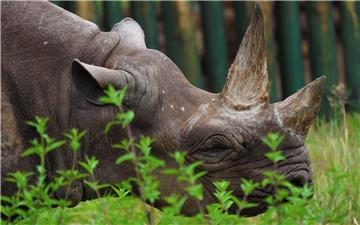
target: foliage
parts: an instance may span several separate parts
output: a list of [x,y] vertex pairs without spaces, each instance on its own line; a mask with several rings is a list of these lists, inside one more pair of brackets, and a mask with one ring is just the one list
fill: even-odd
[[[117,185],[99,183],[93,174],[99,162],[94,156],[85,157],[85,161],[78,161],[76,154],[81,145],[81,139],[87,134],[74,128],[64,134],[64,140],[56,140],[46,133],[47,118],[37,117],[27,124],[36,128],[39,138],[31,141],[31,147],[24,151],[23,156],[35,155],[40,159],[35,174],[18,171],[8,175],[8,181],[15,183],[18,189],[14,196],[1,196],[2,202],[1,209],[3,224],[198,224],[359,224],[360,199],[360,115],[354,115],[329,122],[318,121],[310,132],[307,142],[310,150],[315,179],[314,190],[308,186],[300,188],[293,185],[277,172],[277,164],[285,159],[279,148],[283,138],[277,134],[270,133],[262,140],[271,150],[265,155],[273,164],[273,169],[264,173],[264,178],[260,183],[244,179],[239,181],[243,194],[241,200],[232,194],[230,181],[220,180],[214,182],[214,197],[218,201],[203,208],[200,203],[203,198],[203,186],[199,181],[206,173],[198,170],[201,162],[186,163],[186,153],[176,150],[171,156],[177,164],[177,168],[165,168],[165,163],[151,154],[152,138],[143,136],[134,137],[130,126],[135,114],[130,110],[126,111],[121,107],[125,96],[126,88],[119,91],[110,86],[105,92],[105,96],[100,99],[103,103],[118,106],[118,112],[105,128],[106,134],[115,126],[121,126],[127,133],[128,137],[113,144],[113,148],[119,150],[119,156],[116,160],[116,165],[128,162],[132,163],[137,175]],[[46,154],[68,144],[74,156],[72,168],[58,172],[52,180],[46,180]],[[253,218],[246,218],[239,216],[243,210],[256,206],[246,198],[258,187],[274,186],[274,195],[267,198],[268,210],[263,214]],[[81,180],[96,193],[98,199],[81,203],[70,209],[68,200],[71,184]],[[177,176],[178,182],[184,184],[184,192],[162,197],[159,189],[159,181],[156,176],[160,171],[164,174]],[[188,198],[195,199],[200,213],[193,217],[184,217],[179,214]],[[151,206],[154,202],[161,198],[169,204],[160,211]],[[61,200],[54,198],[54,194],[60,190],[65,190],[65,197]],[[139,198],[132,197],[133,185],[139,188]],[[103,197],[100,190],[106,188],[114,192]],[[233,208],[237,209],[235,215],[228,212]]]

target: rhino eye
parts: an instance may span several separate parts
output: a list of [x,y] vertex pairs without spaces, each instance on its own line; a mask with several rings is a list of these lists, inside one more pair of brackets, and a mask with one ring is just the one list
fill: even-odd
[[205,142],[202,146],[198,148],[194,155],[193,155],[195,159],[199,160],[203,160],[206,163],[216,163],[227,158],[231,155],[233,155],[231,156],[237,155],[245,150],[242,145],[238,143],[234,143],[226,137],[222,135],[217,135],[219,136],[214,136],[205,141]]

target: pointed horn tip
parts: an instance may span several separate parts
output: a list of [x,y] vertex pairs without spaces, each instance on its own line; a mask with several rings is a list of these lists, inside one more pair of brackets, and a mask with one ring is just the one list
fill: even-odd
[[262,18],[263,16],[262,10],[261,7],[261,3],[257,1],[255,7],[254,11],[253,12],[253,17],[258,18]]
[[306,84],[305,88],[308,87],[313,86],[317,86],[323,88],[325,81],[327,77],[324,75],[314,80],[307,85]]

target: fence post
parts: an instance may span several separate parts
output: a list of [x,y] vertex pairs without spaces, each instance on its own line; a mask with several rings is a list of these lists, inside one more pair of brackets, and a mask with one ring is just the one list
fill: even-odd
[[105,1],[104,4],[104,27],[106,31],[110,31],[112,27],[122,19],[122,2],[116,1]]
[[102,19],[103,13],[103,8],[102,6],[103,2],[101,1],[93,2],[87,1],[83,1],[71,2],[70,1],[66,2],[66,4],[70,4],[70,9],[74,11],[71,12],[76,13],[76,14],[83,18],[91,21],[98,25],[99,29],[103,29],[103,17]]
[[205,54],[205,73],[207,78],[209,90],[212,92],[221,92],[227,76],[228,66],[227,53],[226,44],[224,22],[224,12],[223,3],[218,1],[205,2],[205,1],[201,3],[202,27],[203,31]]
[[80,16],[85,19],[92,21],[94,21],[93,8],[93,6],[91,2],[87,1],[81,1],[77,2],[77,7],[76,14]]
[[278,70],[276,56],[277,52],[276,51],[276,44],[274,38],[274,25],[273,27],[274,19],[274,12],[273,14],[274,7],[274,3],[269,1],[266,1],[261,3],[263,13],[264,17],[265,35],[267,46],[267,55],[268,69],[270,81],[270,98],[271,102],[275,102],[281,99],[280,98],[280,97],[278,85]]
[[201,75],[202,75],[199,55],[196,41],[195,26],[193,18],[192,3],[184,1],[172,2],[161,2],[164,19],[164,24],[166,39],[166,51],[169,56],[180,68],[190,82],[198,87],[203,87],[203,81]]
[[73,12],[71,13],[76,13],[77,7],[77,3],[73,1],[63,1],[63,5],[62,3],[63,8],[67,10],[68,11]]
[[253,9],[254,9],[255,4],[254,2],[244,1],[237,1],[234,3],[235,9],[235,16],[236,32],[237,46],[239,46],[248,26],[249,26]]
[[93,6],[93,21],[98,25],[101,30],[103,30],[105,29],[104,22],[104,15],[105,17],[104,10],[104,1],[100,0],[95,1],[91,2]]
[[352,1],[342,2],[340,4],[341,28],[341,33],[344,49],[345,68],[347,89],[350,90],[351,94],[349,100],[350,105],[350,109],[355,110],[360,110],[360,2]]
[[176,6],[175,2],[171,1],[161,1],[161,9],[164,23],[165,43],[165,48],[167,56],[169,56],[181,70],[185,71],[184,58],[184,56],[182,50],[181,36],[180,32],[178,28],[178,20],[176,12]]
[[64,8],[64,1],[58,1],[50,0],[50,2],[60,7]]
[[312,79],[314,79],[323,75],[327,76],[321,108],[321,113],[330,116],[331,108],[328,99],[328,95],[333,87],[337,85],[338,81],[336,61],[336,45],[334,25],[332,11],[333,13],[332,3],[328,2],[306,2],[306,12],[308,21],[310,58]]
[[131,1],[130,3],[130,7],[131,15],[140,25],[144,31],[145,35],[146,44],[148,48],[156,49],[160,49],[159,45],[158,36],[157,20],[156,11],[156,6],[157,2],[153,2],[149,1],[146,2],[142,1]]
[[281,76],[283,92],[283,97],[289,96],[304,86],[304,71],[302,58],[301,39],[300,26],[299,3],[294,1],[290,2],[276,2],[276,9],[278,29],[277,31],[279,47],[279,52]]

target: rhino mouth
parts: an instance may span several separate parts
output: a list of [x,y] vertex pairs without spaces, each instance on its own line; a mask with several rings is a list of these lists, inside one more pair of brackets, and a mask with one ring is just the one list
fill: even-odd
[[[255,216],[265,212],[268,209],[269,205],[266,201],[266,198],[270,196],[275,196],[277,190],[274,185],[270,185],[263,188],[257,188],[249,195],[245,197],[243,192],[238,188],[233,189],[233,195],[237,197],[238,199],[247,201],[247,202],[256,204],[256,206],[240,210],[234,203],[228,211],[231,214],[235,214],[247,217]],[[286,180],[290,182],[294,186],[300,188],[304,187],[304,185],[313,186],[311,175],[311,171],[307,168],[300,168],[296,167],[296,169],[291,170],[291,172],[284,176]],[[288,191],[288,197],[293,195],[288,187],[284,186],[280,186],[277,188]],[[277,204],[281,204],[289,202],[288,198],[285,197],[282,201],[275,203]],[[214,202],[216,202],[215,196],[211,195]],[[210,193],[207,189],[205,184],[205,190]],[[312,194],[308,198],[312,198]]]
[[[269,205],[265,200],[268,196],[275,196],[276,191],[275,187],[271,185],[265,188],[256,189],[248,196],[244,197],[244,194],[241,192],[235,192],[234,195],[240,199],[245,200],[250,203],[255,203],[256,206],[240,210],[238,208],[235,204],[229,209],[229,213],[248,217],[255,216],[259,214],[264,213],[267,209]],[[312,186],[313,184],[310,174],[309,170],[305,168],[290,172],[285,178],[286,180],[290,182],[293,186],[301,188],[305,185]],[[288,191],[288,196],[284,198],[281,202],[277,202],[276,204],[281,204],[289,202],[288,197],[293,195],[288,187],[284,186],[277,187],[279,188]],[[312,193],[308,198],[312,198]]]
[[[283,176],[286,181],[290,182],[293,186],[301,188],[305,185],[312,186],[313,184],[310,163],[305,146],[301,145],[290,148],[282,149],[283,152],[286,158],[284,161],[278,163],[274,169],[274,164],[266,160],[251,161],[249,162],[240,161],[234,162],[224,168],[211,169],[204,177],[200,178],[201,182],[203,183],[209,199],[208,202],[218,202],[213,194],[214,190],[213,182],[219,180],[228,180],[231,184],[232,194],[241,200],[245,200],[250,203],[254,203],[257,205],[250,208],[239,210],[235,204],[229,209],[229,213],[234,214],[239,214],[243,216],[254,216],[263,213],[267,210],[268,206],[266,199],[269,196],[275,196],[276,190],[272,184],[266,187],[257,188],[249,195],[245,198],[240,186],[240,181],[242,177],[256,182],[260,182],[265,178],[262,174],[267,171],[274,170]],[[290,196],[292,196],[290,189],[288,187],[280,186],[278,188],[284,189],[288,191]],[[289,201],[285,198],[282,202],[278,202],[279,204],[287,202]],[[253,167],[255,163],[257,167]]]

